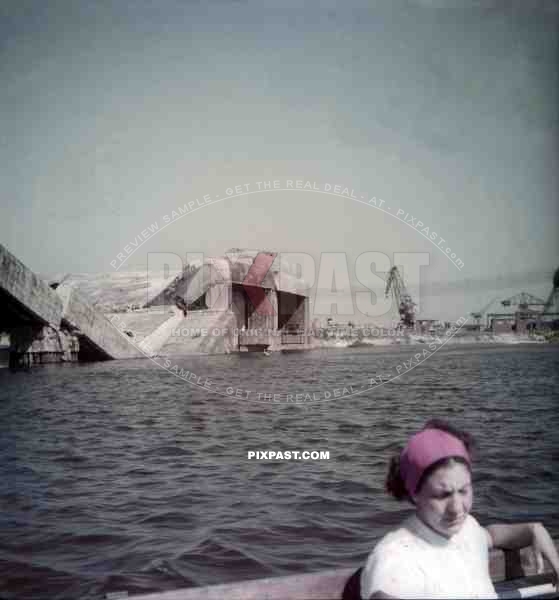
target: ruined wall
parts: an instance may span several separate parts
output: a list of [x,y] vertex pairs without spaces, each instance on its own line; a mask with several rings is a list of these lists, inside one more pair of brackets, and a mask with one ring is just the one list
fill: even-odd
[[40,322],[54,326],[59,326],[62,312],[62,302],[55,292],[39,277],[8,251],[5,247],[0,244],[0,289],[21,304],[25,311],[29,313]]
[[208,311],[192,311],[176,326],[167,340],[157,354],[164,356],[176,356],[192,354],[222,354],[238,351],[237,316],[231,311]]
[[79,330],[79,335],[87,338],[88,342],[98,350],[101,358],[111,358],[115,359],[139,357],[143,356],[129,341],[128,337],[117,328],[103,315],[97,311],[75,290],[70,285],[62,284],[56,290],[63,303],[62,320],[72,328]]
[[29,354],[29,364],[40,364],[62,362],[73,362],[78,360],[79,346],[79,339],[69,331],[48,326],[35,326],[28,325],[18,327],[12,330],[10,336],[10,346],[9,351],[18,354]]

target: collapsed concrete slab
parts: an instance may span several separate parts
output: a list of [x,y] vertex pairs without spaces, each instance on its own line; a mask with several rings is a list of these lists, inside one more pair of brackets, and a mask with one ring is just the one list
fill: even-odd
[[128,358],[143,356],[142,352],[133,346],[129,338],[109,322],[101,312],[92,306],[90,302],[69,284],[56,282],[50,285],[25,265],[0,244],[0,333],[6,333],[9,340],[9,365],[16,368],[27,367],[37,363]]
[[117,327],[112,324],[105,316],[93,308],[82,295],[69,284],[64,283],[56,288],[56,292],[62,301],[63,306],[61,322],[65,327],[73,331],[80,341],[80,353],[83,357],[103,359],[116,359],[140,357],[144,355],[131,343],[130,338]]
[[31,270],[0,244],[0,303],[2,307],[0,318],[0,327],[8,327],[23,323],[59,327],[62,314],[62,302],[53,289]]
[[309,306],[304,281],[274,265],[275,253],[239,249],[224,256],[208,258],[200,265],[188,265],[176,275],[165,273],[142,273],[66,274],[51,278],[50,286],[0,245],[0,301],[0,332],[8,332],[12,341],[11,350],[19,356],[32,356],[31,362],[116,359],[179,354],[204,354],[305,348],[309,346],[308,321]]

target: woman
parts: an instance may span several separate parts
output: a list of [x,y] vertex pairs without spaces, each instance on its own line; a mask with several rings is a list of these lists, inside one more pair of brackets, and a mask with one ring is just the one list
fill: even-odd
[[361,595],[363,599],[376,598],[497,598],[489,573],[488,550],[492,548],[514,549],[532,545],[536,553],[539,568],[543,568],[543,554],[559,575],[559,558],[553,542],[545,528],[539,522],[514,525],[494,525],[483,529],[470,513],[473,497],[471,477],[471,457],[472,441],[469,435],[454,429],[444,422],[436,420],[428,422],[423,430],[411,437],[401,454],[392,459],[386,483],[387,491],[397,499],[407,499],[415,505],[415,513],[397,529],[387,534],[377,545],[369,557],[361,575]]

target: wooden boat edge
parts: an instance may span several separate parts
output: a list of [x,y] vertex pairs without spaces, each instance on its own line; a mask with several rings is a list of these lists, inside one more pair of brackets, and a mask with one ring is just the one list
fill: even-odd
[[[348,580],[358,567],[324,571],[242,581],[199,587],[194,587],[129,596],[123,596],[133,600],[221,600],[225,598],[232,600],[341,600]],[[498,592],[509,590],[514,580],[522,578],[526,585],[534,585],[551,581],[551,567],[547,563],[544,575],[537,575],[532,553],[529,548],[519,551],[492,550],[490,554],[490,573]],[[107,600],[116,600],[122,596],[108,594]],[[559,542],[554,540],[556,546],[559,551]]]

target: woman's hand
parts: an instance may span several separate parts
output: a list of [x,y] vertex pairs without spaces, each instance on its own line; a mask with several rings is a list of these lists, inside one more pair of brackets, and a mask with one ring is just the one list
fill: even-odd
[[540,523],[526,523],[522,524],[498,524],[487,527],[491,542],[490,547],[500,548],[506,550],[514,550],[530,546],[533,548],[536,564],[537,572],[541,574],[544,570],[544,563],[543,558],[546,558],[552,566],[554,573],[554,583],[557,584],[559,577],[559,555],[552,539],[545,527]]
[[559,577],[559,557],[554,543],[546,528],[540,523],[532,523],[533,536],[532,547],[535,557],[537,573],[543,573],[544,569],[544,557],[549,561],[554,571],[554,583],[557,584]]

